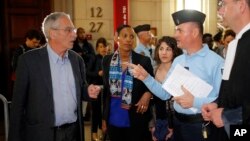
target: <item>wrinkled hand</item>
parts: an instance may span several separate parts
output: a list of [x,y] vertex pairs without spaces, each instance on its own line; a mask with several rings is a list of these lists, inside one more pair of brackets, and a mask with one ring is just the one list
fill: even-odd
[[148,110],[149,103],[152,96],[150,92],[145,92],[135,106],[137,106],[137,112],[142,114]]
[[217,109],[218,105],[215,103],[210,103],[202,105],[201,112],[202,116],[205,121],[211,121],[212,120],[211,117],[211,111]]
[[215,109],[211,111],[211,115],[209,116],[211,116],[211,120],[214,124],[215,125],[217,126],[215,127],[219,127],[217,128],[225,126],[224,125],[224,123],[222,119],[222,114],[223,108],[218,108],[216,109]]
[[140,80],[144,80],[148,75],[148,73],[140,64],[136,65],[131,63],[125,62],[127,63],[123,63],[132,69],[132,73],[134,78],[136,78]]
[[101,87],[100,86],[91,84],[91,85],[88,86],[88,94],[90,98],[92,98],[96,99],[98,96],[101,90]]
[[194,96],[185,88],[182,86],[181,87],[181,88],[184,93],[183,95],[174,97],[173,100],[175,100],[181,107],[185,108],[189,108],[193,107]]

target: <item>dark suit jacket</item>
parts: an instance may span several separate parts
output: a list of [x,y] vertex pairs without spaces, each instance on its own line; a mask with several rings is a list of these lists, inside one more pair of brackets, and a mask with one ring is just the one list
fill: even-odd
[[[17,79],[15,83],[11,109],[9,137],[9,141],[53,141],[54,137],[54,129],[55,117],[53,97],[51,72],[47,48],[46,46],[41,48],[30,51],[21,56],[20,59],[17,70]],[[81,115],[81,100],[83,95],[87,97],[86,91],[85,80],[85,67],[82,58],[73,51],[69,50],[69,57],[72,67],[73,73],[75,80],[77,103],[78,126],[79,140],[83,141],[84,140],[82,124]]]
[[[218,103],[220,107],[224,107],[224,116],[228,115],[225,113],[230,112],[230,110],[238,109],[242,109],[242,117],[243,123],[248,124],[250,124],[250,56],[250,30],[248,30],[248,31],[244,33],[239,41],[237,46],[235,58],[232,68],[230,76],[228,81],[223,80],[222,82],[218,100],[219,103]],[[225,117],[229,120],[236,120],[234,119],[230,119],[230,117]]]
[[[134,78],[133,81],[132,100],[132,106],[129,110],[129,114],[130,122],[131,127],[136,127],[138,130],[135,132],[139,134],[145,127],[148,131],[148,125],[149,121],[151,118],[150,108],[143,114],[137,113],[136,110],[137,107],[135,105],[140,99],[144,93],[144,92],[149,91],[142,81],[139,80]],[[108,123],[110,108],[110,101],[111,97],[110,96],[109,75],[109,71],[111,59],[113,54],[109,55],[108,55],[103,58],[103,70],[104,74],[103,78],[104,88],[104,96],[106,99],[104,103],[104,113],[103,117]],[[137,53],[136,54],[133,50],[132,55],[132,63],[135,64],[140,64],[149,74],[153,76],[153,68],[151,64],[150,58],[147,57]]]

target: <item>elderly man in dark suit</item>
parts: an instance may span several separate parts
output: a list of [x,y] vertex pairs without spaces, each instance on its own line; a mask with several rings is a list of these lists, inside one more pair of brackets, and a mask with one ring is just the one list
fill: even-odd
[[9,141],[83,141],[84,137],[81,118],[81,101],[82,97],[88,98],[96,98],[100,90],[100,86],[92,85],[87,86],[85,79],[85,66],[82,58],[73,51],[69,50],[73,47],[73,43],[76,38],[75,28],[68,14],[61,12],[55,12],[47,16],[42,23],[42,29],[46,37],[48,44],[41,48],[30,51],[22,55],[19,62],[17,70],[17,78],[15,84],[11,110],[9,138]]

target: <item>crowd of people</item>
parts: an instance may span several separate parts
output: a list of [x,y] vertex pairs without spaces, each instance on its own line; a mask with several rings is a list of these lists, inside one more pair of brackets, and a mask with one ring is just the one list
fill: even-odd
[[[83,117],[86,117],[87,104],[91,104],[91,137],[92,141],[108,140],[113,141],[214,141],[230,141],[230,125],[245,125],[249,126],[250,122],[250,73],[249,50],[250,22],[250,0],[222,0],[219,4],[219,13],[223,19],[223,23],[227,29],[219,32],[215,35],[204,33],[203,24],[207,16],[203,13],[195,10],[182,10],[174,12],[172,16],[175,26],[175,34],[171,36],[162,36],[157,41],[150,31],[151,27],[148,23],[133,27],[129,25],[121,25],[117,27],[114,42],[118,47],[114,48],[104,36],[97,39],[95,47],[88,41],[84,28],[80,27],[76,29],[69,15],[63,12],[54,12],[46,16],[42,24],[42,32],[33,29],[28,31],[25,37],[26,41],[16,49],[12,59],[14,87],[10,117],[9,141],[84,141]],[[163,87],[164,83],[174,74],[176,66],[181,66],[212,87],[207,96],[197,96],[188,85],[183,84],[177,88],[183,95],[175,95]]]

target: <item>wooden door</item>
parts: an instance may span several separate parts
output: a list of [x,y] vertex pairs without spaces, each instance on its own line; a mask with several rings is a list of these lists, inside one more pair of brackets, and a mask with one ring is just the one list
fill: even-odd
[[10,79],[11,71],[11,60],[13,52],[19,44],[21,44],[25,41],[24,37],[27,30],[32,28],[40,30],[42,21],[45,16],[51,12],[52,2],[54,0],[1,0],[0,4],[1,6],[0,29],[1,33],[0,46],[0,92],[7,97],[10,98],[12,94],[12,83]]

